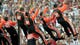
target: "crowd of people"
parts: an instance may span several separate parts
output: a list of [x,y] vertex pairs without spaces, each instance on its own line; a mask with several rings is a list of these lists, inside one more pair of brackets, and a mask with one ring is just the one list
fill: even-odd
[[[80,29],[79,24],[76,28],[76,24],[74,23],[78,23],[76,22],[76,18],[74,17],[79,17],[80,15],[79,16],[80,12],[80,8],[79,10],[80,6],[75,2],[74,4],[73,1],[67,0],[56,1],[56,0],[55,1],[51,0],[38,0],[32,1],[26,0],[26,3],[25,1],[21,2],[20,2],[9,0],[2,1],[0,0],[0,45],[20,45],[22,41],[21,35],[24,35],[26,43],[25,41],[25,44],[28,45],[61,45],[56,43],[58,42],[56,41],[62,40],[66,40],[67,43],[67,40],[65,39],[71,39],[71,36],[75,42],[77,39],[78,41],[79,29],[78,30],[76,29],[78,26],[78,29],[79,27]],[[79,19],[78,22],[80,24]]]

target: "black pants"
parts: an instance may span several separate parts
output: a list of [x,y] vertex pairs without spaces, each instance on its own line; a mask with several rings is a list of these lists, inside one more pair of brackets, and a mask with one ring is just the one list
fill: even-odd
[[2,41],[4,45],[10,45],[7,39],[3,37],[0,37],[0,44],[2,44]]
[[[43,28],[46,29],[44,30],[48,32],[48,33],[51,37],[52,38],[56,41],[59,39],[57,38],[53,35],[52,31],[54,31],[52,28],[51,30],[45,22],[43,25]],[[56,31],[55,30],[55,32],[56,32]]]
[[32,38],[34,39],[30,39],[27,41],[27,45],[36,45],[36,39]]
[[13,36],[11,36],[11,40],[13,41],[11,41],[13,45],[19,45],[19,40],[17,39],[19,39],[17,35]]
[[3,34],[1,30],[0,31],[0,45],[2,45],[2,41],[4,45],[10,45],[8,41],[2,34]]
[[19,39],[18,41],[19,37],[15,28],[13,27],[9,27],[11,28],[6,28],[7,31],[10,35],[11,41],[13,45],[19,45]]
[[28,29],[26,25],[20,25],[21,29],[22,28],[26,38],[27,38],[27,31]]
[[74,33],[72,28],[68,22],[62,22],[64,23],[60,23],[64,28],[64,30],[69,38],[71,34],[70,33],[68,29],[70,29],[70,30],[72,33],[74,37]]
[[59,39],[55,37],[52,32],[52,29],[51,29],[47,27],[46,26],[47,29],[44,28],[48,33],[51,37],[52,38],[56,41]]

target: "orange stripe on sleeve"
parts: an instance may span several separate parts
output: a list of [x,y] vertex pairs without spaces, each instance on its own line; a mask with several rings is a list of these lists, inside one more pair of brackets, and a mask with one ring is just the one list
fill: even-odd
[[34,8],[31,8],[29,12],[31,14],[33,12]]
[[58,8],[61,12],[65,12],[63,11],[67,10],[68,6],[67,4],[63,4],[63,6]]
[[48,7],[47,7],[43,10],[43,14],[46,14],[47,10],[48,12]]
[[32,20],[34,20],[38,14],[39,13],[39,9],[38,9],[34,12],[36,13],[31,16]]
[[11,26],[15,26],[16,24],[16,22],[10,21],[9,22]]
[[6,22],[4,19],[1,19],[1,23],[4,25]]
[[3,18],[2,20],[1,18],[0,29],[2,29],[2,28],[6,22]]
[[0,25],[0,29],[2,29],[3,24],[1,22]]
[[53,20],[55,18],[52,16],[50,17],[44,17],[45,22],[47,23]]

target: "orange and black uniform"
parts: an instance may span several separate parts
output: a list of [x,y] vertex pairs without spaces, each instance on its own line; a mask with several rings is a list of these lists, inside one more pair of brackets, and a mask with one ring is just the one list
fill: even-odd
[[[40,35],[36,30],[32,19],[28,17],[30,24],[29,26],[28,24],[28,34],[32,34],[34,33],[40,36],[43,41],[44,41],[42,35],[41,37],[41,33]],[[35,40],[36,41],[33,37],[33,39],[29,39],[27,44],[29,45],[36,45],[36,44]],[[34,36],[35,35],[33,35],[33,36]],[[32,40],[32,41],[31,42],[31,40]],[[32,43],[33,44],[31,44],[31,43]]]
[[[37,32],[36,33],[35,28],[33,22],[31,18],[28,18],[30,23],[30,25],[28,25],[28,34],[31,34],[35,32],[36,34]],[[29,39],[27,43],[27,45],[36,45],[36,41],[33,37],[33,39]]]
[[28,29],[26,25],[25,24],[25,19],[24,14],[20,12],[16,12],[16,15],[19,14],[17,17],[18,18],[19,15],[20,17],[20,19],[17,19],[18,26],[19,27],[21,27],[22,28],[26,38],[27,38],[27,29]]
[[[7,39],[4,34],[6,33],[4,32],[3,27],[5,22],[2,18],[1,20],[0,25],[0,45],[5,44],[3,45],[8,45],[6,44],[10,45],[9,41]],[[2,42],[3,40],[3,44]]]
[[13,45],[19,45],[18,43],[19,41],[18,42],[18,37],[19,37],[16,30],[13,26],[17,25],[15,24],[17,23],[7,19],[9,18],[7,17],[5,17],[5,20],[6,22],[4,26],[7,31],[10,35],[11,40],[12,44]]
[[65,31],[68,37],[70,37],[71,34],[70,33],[68,29],[70,29],[71,33],[72,31],[73,36],[76,36],[74,33],[72,28],[68,22],[66,21],[65,20],[62,15],[61,11],[59,10],[55,10],[60,16],[61,17],[57,17],[57,19],[58,23],[64,27],[64,31]]
[[50,29],[46,23],[43,18],[41,19],[43,22],[43,27],[48,33],[51,37],[52,38],[56,41],[57,41],[57,37],[56,39],[55,37],[52,33],[51,31],[55,31],[52,29]]
[[[55,21],[56,20],[54,15],[53,15],[50,17],[42,17],[42,13],[43,14],[42,12],[40,15],[42,19],[43,24],[43,28],[48,32],[48,34],[56,41],[64,38],[61,38],[60,32],[59,32],[57,28],[56,30],[56,28],[52,26],[50,28],[50,25],[46,24],[52,21],[53,19]],[[53,37],[52,31],[55,31],[58,37],[57,39],[54,35]]]
[[[36,36],[36,38],[38,34],[38,36],[40,36],[44,43],[44,40],[41,34],[37,31],[36,30],[34,24],[34,22],[33,22],[37,15],[38,15],[39,10],[38,8],[35,12],[35,14],[30,17],[30,15],[27,11],[26,14],[26,15],[30,24],[26,26],[28,26],[28,34],[32,34],[33,34],[32,37],[33,35],[33,38],[28,40],[27,45],[36,45],[36,43],[35,36]],[[36,34],[36,35],[35,35],[34,34]]]

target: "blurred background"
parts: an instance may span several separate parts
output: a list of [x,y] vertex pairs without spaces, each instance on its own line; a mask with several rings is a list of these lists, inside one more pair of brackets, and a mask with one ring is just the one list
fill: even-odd
[[[53,6],[55,3],[59,5],[60,5],[64,2],[68,3],[68,8],[64,13],[64,15],[67,15],[73,23],[78,33],[80,32],[80,0],[0,0],[0,15],[5,16],[9,16],[11,20],[16,21],[15,16],[15,11],[20,7],[24,7],[25,11],[29,11],[32,7],[36,7],[35,8],[40,5],[42,5],[41,9],[44,9],[46,3],[47,4],[48,4],[49,9],[50,11],[46,13],[49,14],[50,14],[51,9],[52,11]],[[25,38],[23,33],[20,29],[20,44],[22,45],[26,45],[26,40],[25,39],[27,38]],[[59,45],[63,42],[64,41],[58,41],[57,45]],[[59,29],[63,29],[57,25],[59,24],[54,25]],[[78,37],[79,41],[80,39],[80,34]],[[79,44],[80,45],[80,41],[78,42]],[[15,27],[16,29],[18,28],[16,27]],[[59,44],[59,43],[60,43],[60,44]]]

